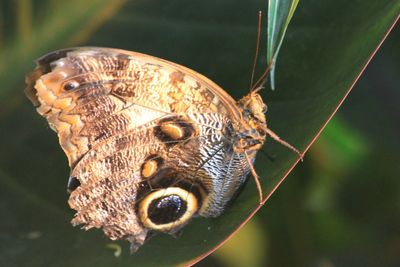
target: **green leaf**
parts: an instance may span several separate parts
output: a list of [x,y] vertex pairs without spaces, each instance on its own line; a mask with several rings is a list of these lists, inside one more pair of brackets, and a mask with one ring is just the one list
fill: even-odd
[[[129,255],[127,242],[113,242],[105,238],[100,230],[83,231],[70,225],[73,214],[67,204],[66,184],[69,172],[65,156],[59,147],[57,138],[23,94],[23,72],[33,67],[33,54],[42,53],[47,47],[64,46],[54,40],[55,36],[65,36],[56,40],[67,40],[76,33],[64,25],[52,26],[47,24],[49,28],[56,27],[52,34],[40,31],[35,24],[31,31],[40,34],[40,48],[32,52],[28,42],[16,44],[19,49],[11,49],[7,57],[0,56],[1,75],[0,108],[0,210],[2,217],[0,224],[0,266],[170,266],[192,262],[195,258],[202,257],[234,232],[257,208],[258,197],[254,182],[250,179],[242,194],[222,216],[214,219],[196,218],[186,227],[182,236],[176,239],[162,234],[155,236],[134,255]],[[280,52],[280,66],[277,70],[280,83],[278,91],[261,91],[269,107],[267,115],[269,126],[284,139],[302,150],[310,145],[343,100],[400,11],[399,1],[315,1],[303,1],[293,18]],[[252,63],[253,43],[257,30],[254,26],[254,18],[260,8],[257,1],[204,1],[188,2],[173,0],[161,4],[155,0],[127,2],[121,11],[82,44],[115,47],[142,52],[164,58],[187,66],[204,74],[219,84],[236,98],[248,93],[247,87]],[[264,149],[276,159],[272,163],[262,153],[258,156],[256,165],[265,193],[270,195],[283,180],[296,162],[296,154],[268,139]],[[75,10],[73,4],[58,15],[68,17],[63,23],[70,22],[78,27],[85,25],[79,17],[84,14],[77,0]],[[30,56],[17,55],[25,45]],[[114,253],[118,247],[114,243],[122,247],[122,254],[117,258]],[[38,40],[32,42],[37,48]]]
[[268,30],[267,41],[267,61],[269,65],[271,61],[272,62],[270,74],[271,83],[271,87],[274,91],[275,87],[275,76],[276,60],[289,24],[292,18],[298,4],[299,0],[269,0],[268,13],[268,22],[267,26]]

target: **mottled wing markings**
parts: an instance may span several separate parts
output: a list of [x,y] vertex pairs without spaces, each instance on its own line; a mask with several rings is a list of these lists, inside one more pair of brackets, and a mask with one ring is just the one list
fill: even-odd
[[[51,63],[52,72],[43,75],[37,85],[41,102],[49,104],[39,106],[39,112],[44,115],[52,108],[53,116],[47,116],[49,123],[58,129],[61,144],[69,159],[70,165],[74,165],[79,158],[89,150],[92,144],[99,139],[106,138],[121,127],[136,127],[166,114],[177,113],[176,114],[217,112],[226,113],[226,108],[210,90],[191,77],[173,69],[154,64],[146,63],[131,56],[118,54],[103,50],[95,51],[77,50],[69,53],[67,57],[59,59]],[[63,90],[64,86],[73,83],[79,84],[72,90]],[[131,103],[135,103],[142,108],[125,107]],[[148,111],[141,110],[144,106]],[[69,123],[73,127],[68,127]],[[55,109],[58,104],[59,108]]]
[[[70,206],[77,211],[72,224],[83,224],[85,229],[100,228],[112,239],[128,239],[134,249],[144,243],[148,230],[139,219],[136,205],[144,196],[140,192],[168,192],[166,188],[151,188],[161,182],[154,178],[159,176],[168,182],[168,188],[180,187],[188,194],[200,194],[196,199],[203,202],[197,213],[209,217],[219,216],[237,190],[244,182],[250,169],[243,153],[237,153],[233,146],[238,140],[235,132],[242,117],[234,100],[220,88],[203,76],[176,64],[137,53],[111,49],[91,48],[80,48],[75,50],[59,51],[39,60],[39,66],[28,80],[28,88],[36,94],[28,93],[35,104],[39,103],[38,112],[47,119],[51,127],[58,133],[61,146],[67,155],[71,169],[71,181],[75,181],[75,186],[71,185]],[[162,159],[161,167],[148,166],[146,172],[142,172],[145,162],[153,155]],[[183,183],[190,182],[188,189]]]
[[[77,215],[73,221],[74,224],[88,224],[87,228],[111,224],[117,224],[126,219],[129,212],[134,212],[133,206],[138,201],[135,197],[138,182],[140,178],[140,169],[141,163],[148,154],[158,153],[164,156],[172,166],[181,170],[182,178],[195,179],[191,174],[198,171],[202,162],[203,154],[187,148],[187,144],[181,143],[169,151],[165,151],[163,144],[145,138],[152,138],[147,132],[151,128],[146,125],[131,134],[127,133],[114,137],[107,142],[103,141],[102,147],[97,146],[77,164],[72,175],[80,180],[81,186],[72,193],[69,201],[72,208],[78,210]],[[216,142],[225,145],[224,137],[216,132],[215,116],[210,127],[203,126],[200,135],[196,136],[204,150],[213,150]],[[135,139],[126,142],[134,146],[118,147],[119,138],[135,138],[142,140],[144,144],[139,146],[135,145]],[[210,192],[214,189],[206,185],[212,186],[208,171],[202,180]],[[114,215],[125,214],[121,217],[109,217],[113,210]],[[194,143],[191,147],[196,147],[199,143],[193,139]],[[213,157],[209,157],[205,161],[217,160]],[[117,238],[122,238],[116,233],[112,233]],[[110,177],[112,177],[112,184],[108,183]],[[99,178],[93,174],[102,174]],[[119,206],[113,208],[114,202]],[[198,121],[204,125],[205,121]],[[222,150],[220,156],[225,155]],[[214,138],[205,138],[206,135]],[[124,233],[130,232],[128,228]],[[101,157],[95,157],[98,153]],[[130,161],[124,163],[124,159]],[[99,223],[93,225],[93,222]]]

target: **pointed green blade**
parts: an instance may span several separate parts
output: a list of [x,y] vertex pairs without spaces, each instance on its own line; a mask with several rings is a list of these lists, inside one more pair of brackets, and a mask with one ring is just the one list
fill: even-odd
[[270,0],[268,10],[268,20],[267,53],[267,61],[268,63],[272,62],[271,70],[270,74],[271,80],[271,87],[274,91],[275,87],[275,76],[276,60],[286,32],[288,25],[291,20],[297,6],[299,0]]

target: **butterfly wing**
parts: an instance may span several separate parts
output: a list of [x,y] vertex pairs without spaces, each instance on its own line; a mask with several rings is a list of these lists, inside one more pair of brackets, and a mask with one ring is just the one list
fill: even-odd
[[232,196],[244,181],[249,170],[243,155],[233,152],[233,124],[238,122],[240,116],[233,99],[211,81],[189,69],[170,62],[134,52],[104,48],[77,48],[53,52],[38,60],[38,67],[28,78],[27,94],[37,106],[37,110],[58,134],[61,146],[67,155],[71,169],[69,188],[72,192],[69,201],[70,206],[77,211],[73,224],[82,224],[87,228],[101,228],[112,239],[129,239],[135,248],[143,243],[149,229],[173,233],[182,227],[192,215],[218,216]]

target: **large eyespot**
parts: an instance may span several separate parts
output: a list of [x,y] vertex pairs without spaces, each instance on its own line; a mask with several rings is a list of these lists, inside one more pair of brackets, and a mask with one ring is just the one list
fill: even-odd
[[179,187],[170,187],[163,189],[159,189],[147,195],[139,204],[138,209],[140,219],[144,226],[150,229],[166,232],[168,232],[175,228],[182,226],[189,221],[192,216],[196,213],[199,207],[199,202],[196,196],[192,193]]

